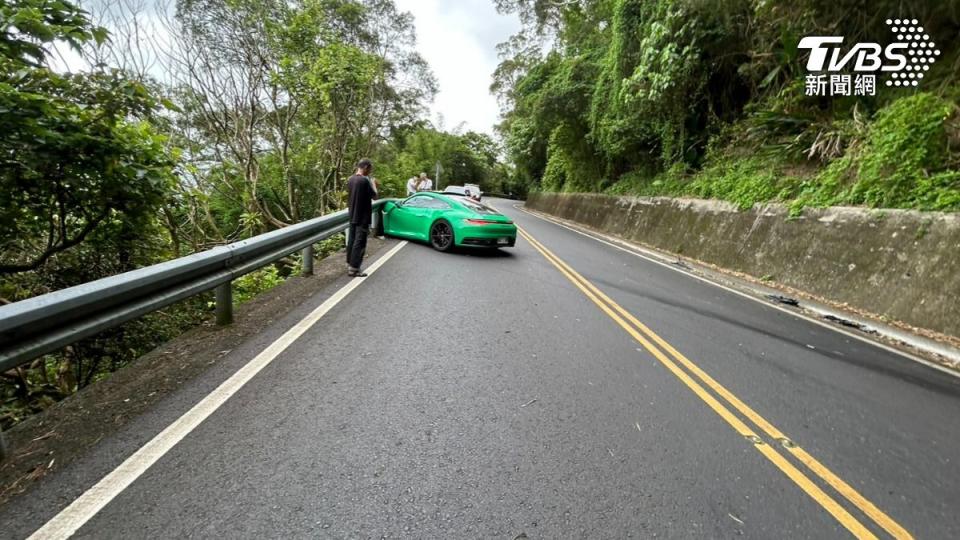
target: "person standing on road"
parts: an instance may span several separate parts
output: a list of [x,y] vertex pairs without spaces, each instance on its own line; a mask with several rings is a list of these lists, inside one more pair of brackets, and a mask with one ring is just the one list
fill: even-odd
[[360,270],[363,260],[372,217],[372,201],[377,198],[377,191],[374,180],[368,177],[374,168],[371,160],[364,158],[359,161],[354,175],[348,179],[348,210],[350,219],[347,248],[348,275],[354,277],[364,277],[368,275]]
[[433,186],[432,180],[429,178],[425,172],[422,172],[420,176],[421,180],[420,186],[417,191],[428,191],[432,190]]
[[420,173],[420,175],[417,179],[417,188],[416,186],[417,191],[422,191],[426,189],[426,185],[424,181],[427,177],[427,173]]
[[419,180],[417,176],[413,176],[407,181],[406,188],[406,194],[408,197],[414,194],[418,191],[417,185],[419,184]]

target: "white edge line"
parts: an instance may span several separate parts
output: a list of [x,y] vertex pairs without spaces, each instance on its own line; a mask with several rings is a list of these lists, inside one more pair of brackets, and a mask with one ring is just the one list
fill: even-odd
[[[251,360],[209,394],[80,496],[30,536],[28,540],[67,539],[132,483],[202,422],[212,414],[291,344],[362,283],[364,279],[351,279],[350,281]],[[378,259],[365,271],[371,275],[408,243],[403,241]]]
[[539,219],[543,220],[617,249],[652,262],[679,273],[725,290],[751,300],[760,304],[780,311],[858,340],[862,342],[882,349],[960,379],[960,372],[948,368],[885,344],[828,324],[802,313],[798,313],[764,301],[754,296],[681,269],[649,256],[616,244],[594,235],[574,228],[548,217],[540,215],[518,205],[513,207]]

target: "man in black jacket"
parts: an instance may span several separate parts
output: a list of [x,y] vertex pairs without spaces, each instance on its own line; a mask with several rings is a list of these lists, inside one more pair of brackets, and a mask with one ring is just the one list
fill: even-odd
[[364,256],[372,215],[372,200],[377,199],[377,190],[374,182],[369,176],[373,168],[371,160],[364,158],[359,161],[354,175],[348,179],[348,204],[350,220],[347,247],[348,276],[364,277],[368,274],[361,272],[361,266]]

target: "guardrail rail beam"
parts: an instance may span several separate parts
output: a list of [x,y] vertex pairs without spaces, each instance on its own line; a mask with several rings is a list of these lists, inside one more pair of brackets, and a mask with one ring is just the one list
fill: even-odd
[[[0,306],[0,371],[9,370],[45,354],[57,351],[70,344],[201,293],[216,289],[218,323],[232,321],[232,294],[229,283],[240,276],[257,270],[348,229],[349,217],[346,209],[254,237],[176,259],[16,302]],[[374,209],[378,214],[384,204],[395,199],[374,200]],[[306,257],[305,263],[313,264],[312,257]]]

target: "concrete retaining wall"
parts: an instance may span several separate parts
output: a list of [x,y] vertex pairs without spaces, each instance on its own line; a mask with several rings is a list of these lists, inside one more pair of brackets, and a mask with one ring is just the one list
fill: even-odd
[[735,206],[723,202],[685,199],[614,197],[604,195],[531,193],[527,201],[527,207],[567,219],[622,238],[762,278],[767,276],[776,282],[865,311],[952,336],[960,336],[960,214],[895,210],[881,211],[841,207],[806,210],[802,218],[789,218],[787,208],[779,204],[759,205],[748,211],[738,211]]

